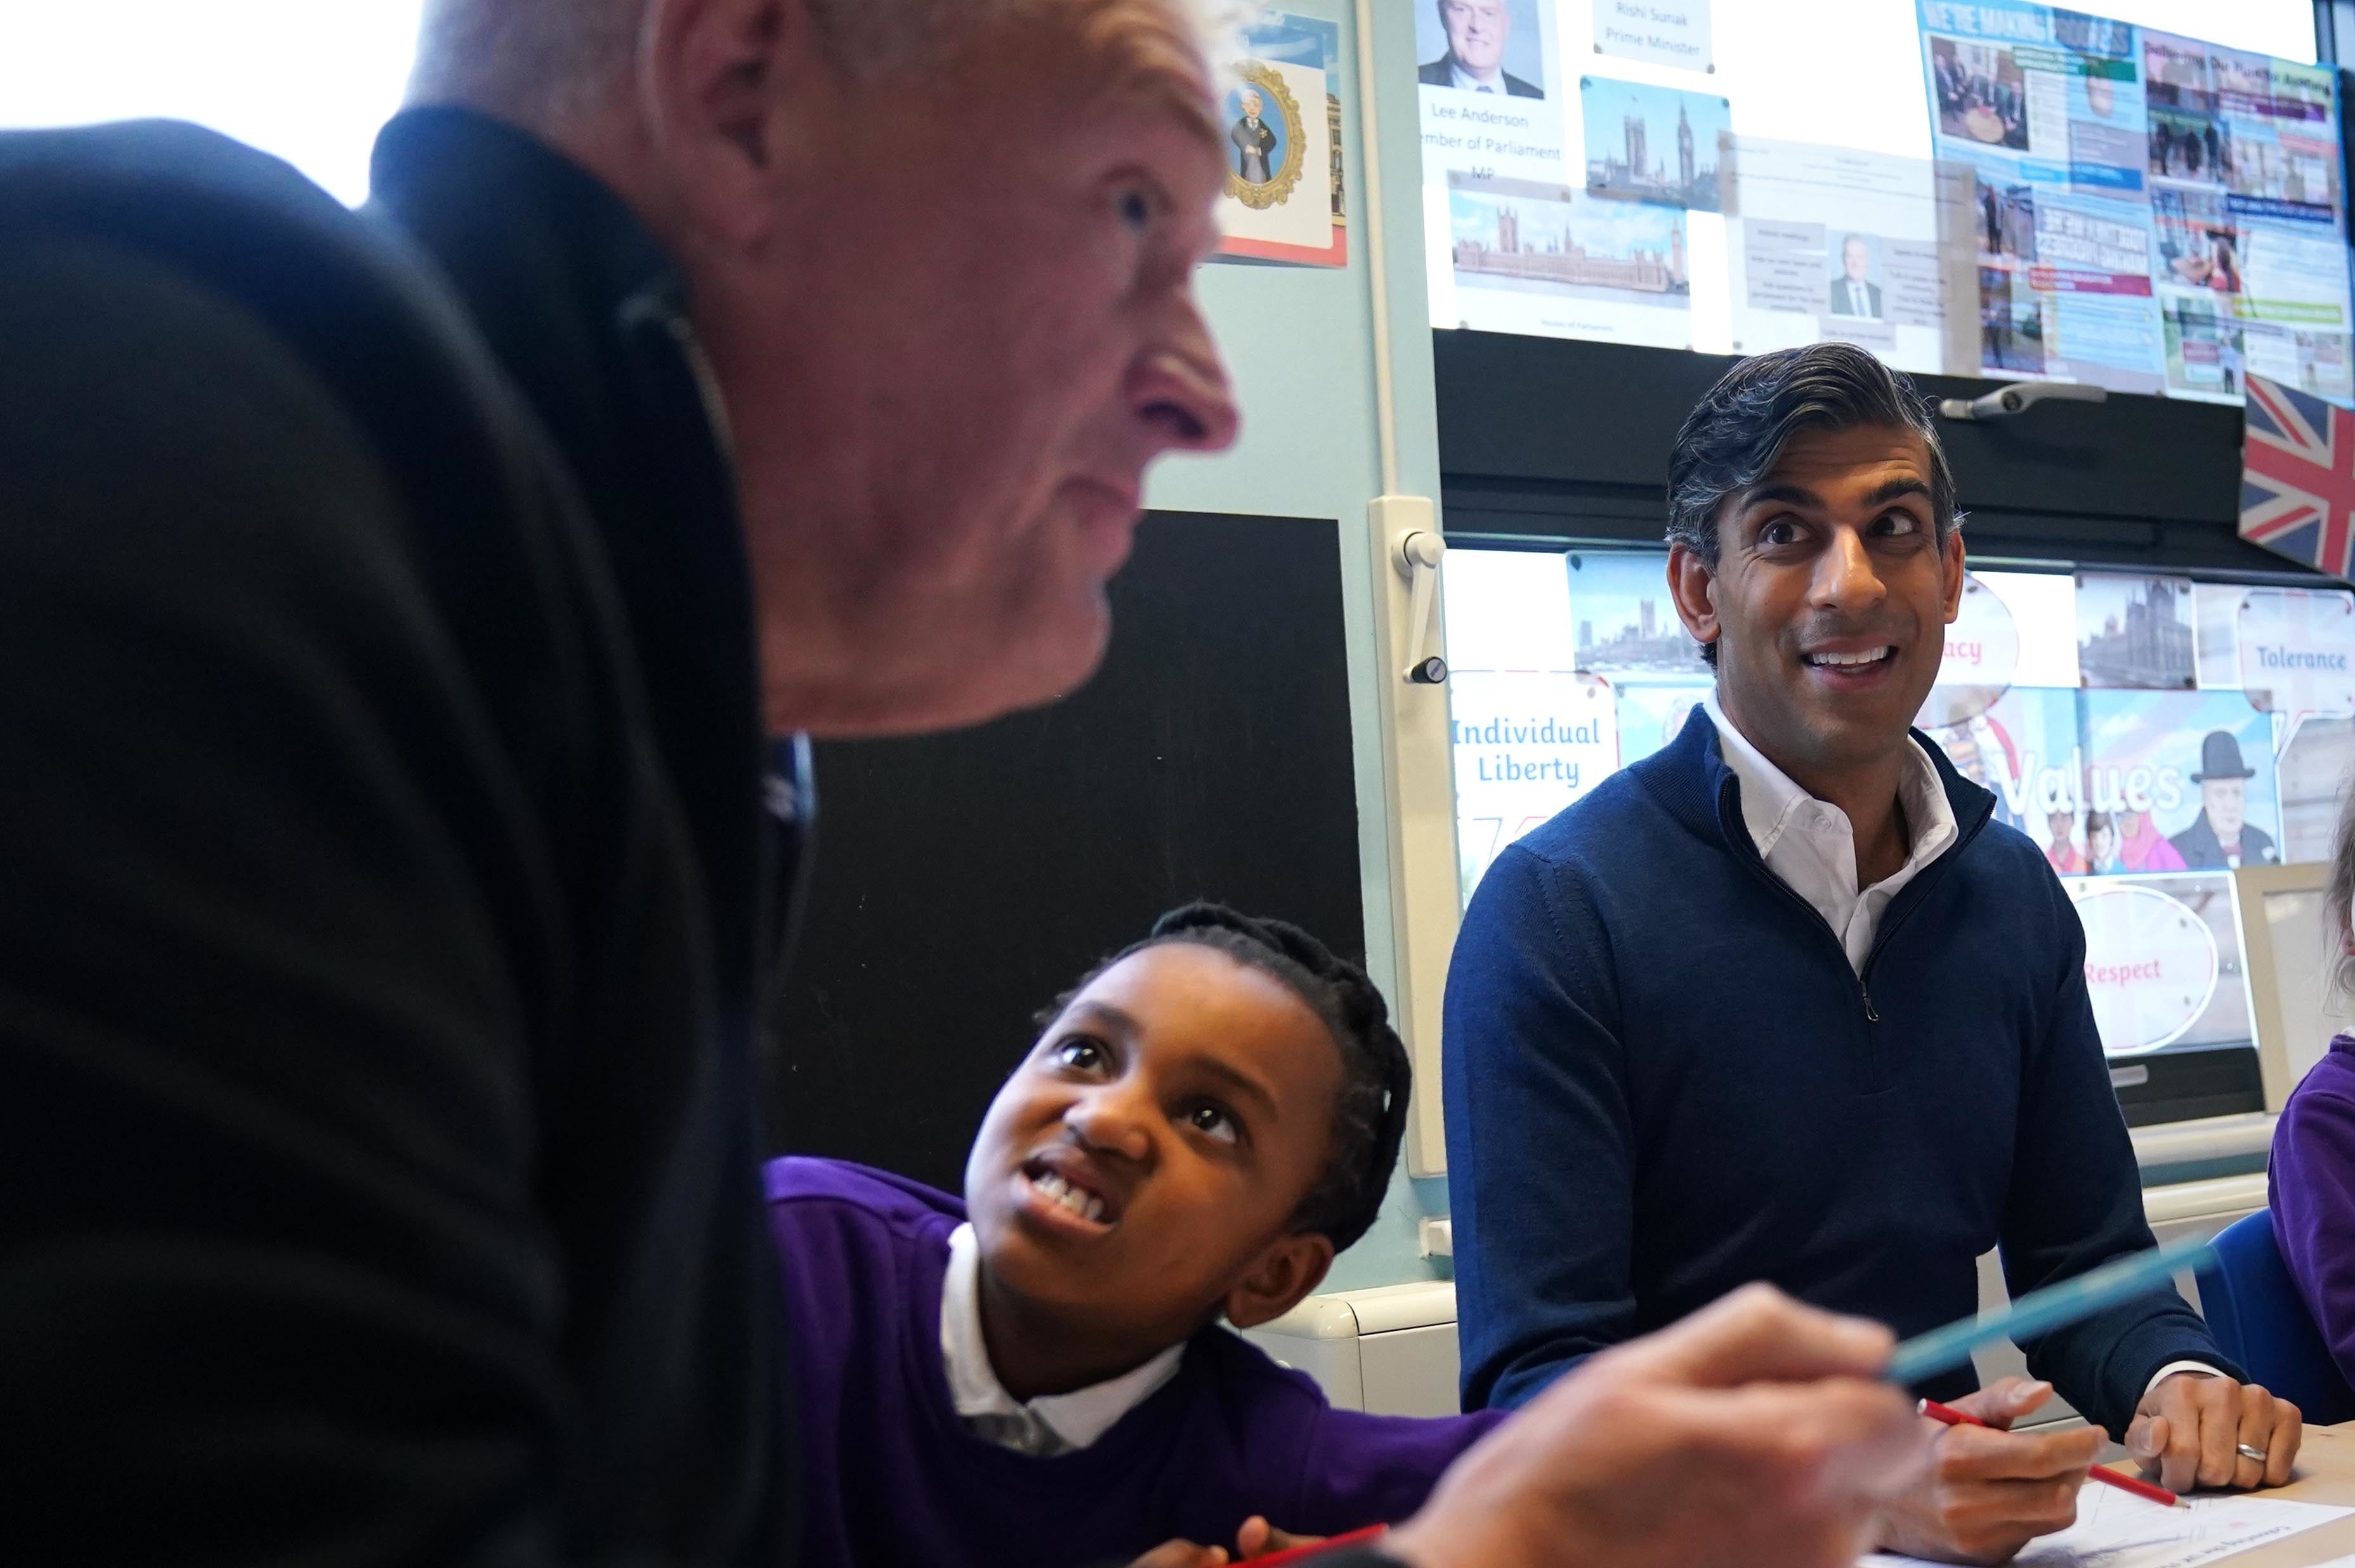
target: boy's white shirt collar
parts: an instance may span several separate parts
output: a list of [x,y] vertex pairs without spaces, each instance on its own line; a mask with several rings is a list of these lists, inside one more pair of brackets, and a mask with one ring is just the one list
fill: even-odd
[[[1914,837],[1907,860],[1897,872],[1869,889],[1858,889],[1852,823],[1838,808],[1816,800],[1762,753],[1725,715],[1713,690],[1703,705],[1719,735],[1721,754],[1737,780],[1743,823],[1768,869],[1817,910],[1839,936],[1853,968],[1862,970],[1888,902],[1955,839],[1959,827],[1935,765],[1918,741],[1907,737],[1907,766],[1899,789],[1905,819]],[[2147,1383],[2145,1393],[2178,1371],[2221,1377],[2219,1369],[2195,1360],[2179,1360],[2161,1367]]]
[[1175,1376],[1186,1349],[1184,1343],[1168,1348],[1125,1374],[1064,1394],[1040,1396],[1026,1403],[1016,1400],[1003,1387],[989,1360],[978,1305],[978,1247],[971,1224],[961,1224],[952,1232],[943,1292],[940,1337],[947,1380],[956,1413],[975,1435],[995,1445],[1041,1457],[1085,1449]]

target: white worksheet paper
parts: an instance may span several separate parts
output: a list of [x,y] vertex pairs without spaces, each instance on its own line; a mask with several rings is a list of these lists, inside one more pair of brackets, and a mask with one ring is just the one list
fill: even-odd
[[[2355,1509],[2234,1495],[2192,1499],[2188,1508],[2169,1509],[2090,1480],[2080,1494],[2078,1521],[2068,1530],[2031,1541],[2014,1561],[2018,1568],[2195,1568],[2342,1518]],[[1862,1559],[1859,1568],[1906,1568],[1923,1560],[1877,1552]]]

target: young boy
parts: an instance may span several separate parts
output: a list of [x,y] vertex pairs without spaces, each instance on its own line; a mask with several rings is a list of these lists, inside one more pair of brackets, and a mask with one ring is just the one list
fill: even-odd
[[1024,1568],[1122,1563],[1174,1539],[1260,1549],[1281,1542],[1262,1519],[1314,1538],[1408,1517],[1453,1459],[1498,1419],[1494,1413],[1423,1420],[1332,1410],[1315,1386],[1226,1330],[1273,1320],[1317,1287],[1332,1260],[1371,1223],[1395,1163],[1411,1081],[1406,1053],[1370,981],[1296,928],[1199,904],[1174,912],[1071,993],[991,1106],[968,1159],[964,1202],[909,1180],[841,1162],[786,1158],[769,1168],[769,1197],[786,1282],[806,1506],[802,1562],[810,1567]]

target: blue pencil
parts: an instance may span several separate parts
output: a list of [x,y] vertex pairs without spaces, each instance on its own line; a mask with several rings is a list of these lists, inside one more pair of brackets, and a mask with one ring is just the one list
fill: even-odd
[[2026,1339],[2081,1319],[2161,1285],[2179,1269],[2198,1267],[2212,1260],[2215,1251],[2208,1241],[2187,1240],[2114,1261],[2015,1300],[2003,1308],[1966,1318],[1912,1339],[1898,1346],[1884,1375],[1889,1381],[1906,1386],[1968,1362],[1977,1347],[2002,1339]]

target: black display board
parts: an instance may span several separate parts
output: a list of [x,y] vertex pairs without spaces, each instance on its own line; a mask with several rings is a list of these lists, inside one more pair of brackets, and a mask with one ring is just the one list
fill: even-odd
[[[1458,330],[1433,332],[1445,528],[1448,533],[1658,542],[1665,524],[1665,473],[1676,433],[1691,407],[1736,359],[1667,349]],[[2102,405],[2052,402],[1994,424],[1941,421],[1942,436],[1956,475],[1971,554],[2183,571],[2305,574],[2294,563],[2237,539],[2243,417],[2239,407],[2119,394]],[[1914,377],[1925,396],[1974,398],[1998,383],[1938,377]]]
[[1338,528],[1331,520],[1156,513],[1144,519],[1133,560],[1111,588],[1115,630],[1103,668],[1085,688],[1060,705],[962,733],[917,740],[822,744],[815,750],[819,803],[815,868],[800,935],[770,1029],[770,1123],[775,1150],[859,1159],[956,1190],[967,1145],[992,1093],[1030,1044],[1033,1015],[1103,954],[1142,935],[1163,909],[1201,896],[1296,921],[1353,957],[1362,958],[1363,926]]

